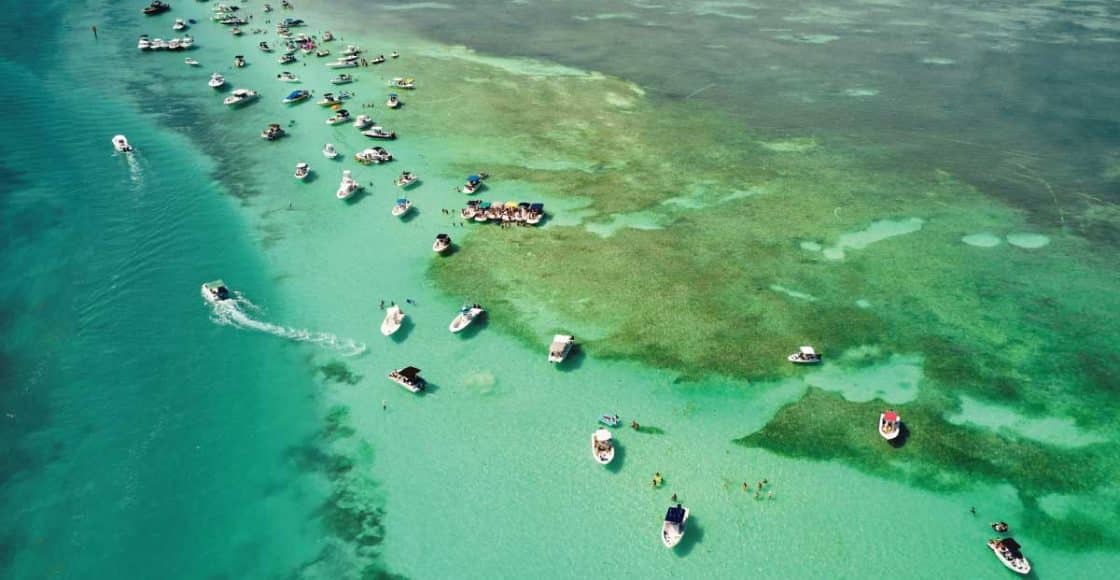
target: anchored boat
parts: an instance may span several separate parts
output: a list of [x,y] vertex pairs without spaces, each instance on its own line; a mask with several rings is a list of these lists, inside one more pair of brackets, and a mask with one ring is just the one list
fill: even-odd
[[613,443],[613,438],[611,432],[605,428],[600,428],[593,433],[591,437],[591,444],[593,455],[599,464],[604,465],[610,464],[615,455],[615,449]]
[[888,410],[881,413],[879,421],[879,432],[882,437],[889,441],[897,438],[900,431],[900,419],[897,413],[892,410]]
[[380,328],[381,333],[385,336],[390,336],[399,330],[403,323],[405,315],[401,309],[397,306],[393,305],[388,310]]
[[572,349],[574,344],[574,336],[558,334],[554,336],[549,348],[549,355],[548,359],[550,363],[559,363],[564,361]]
[[801,346],[799,351],[788,356],[786,359],[795,364],[816,364],[821,362],[821,355],[815,351],[812,346]]
[[418,393],[424,390],[427,382],[419,375],[420,369],[412,366],[408,366],[391,372],[388,375],[390,379],[411,392]]
[[689,516],[689,509],[677,504],[677,506],[668,508],[663,524],[661,536],[663,544],[668,548],[672,548],[679,544],[684,535],[686,527],[686,523]]
[[478,318],[485,314],[486,311],[478,304],[464,305],[449,326],[450,333],[458,333],[474,322]]
[[1030,573],[1031,569],[1031,564],[1021,552],[1021,546],[1012,538],[1008,538],[988,540],[987,545],[994,552],[996,556],[1006,567],[1019,574],[1024,575]]

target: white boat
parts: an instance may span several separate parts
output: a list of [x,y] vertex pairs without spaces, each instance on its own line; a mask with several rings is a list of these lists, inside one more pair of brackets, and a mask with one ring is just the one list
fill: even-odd
[[396,217],[400,217],[407,213],[412,208],[412,202],[404,198],[398,198],[391,211],[392,216]]
[[361,114],[354,119],[353,126],[359,130],[363,130],[373,124],[373,119],[369,115]]
[[821,355],[815,351],[812,346],[801,346],[799,351],[788,356],[786,359],[795,364],[816,364],[821,362]]
[[1000,539],[992,539],[988,541],[988,547],[994,552],[997,557],[1006,567],[1019,574],[1024,575],[1030,573],[1031,569],[1030,563],[1026,557],[1020,551],[1021,546],[1011,537]]
[[460,188],[460,192],[469,195],[474,193],[483,186],[480,175],[470,175],[467,179],[465,185]]
[[414,79],[410,78],[396,77],[389,82],[389,86],[402,89],[414,89],[415,85]]
[[367,137],[375,139],[388,140],[392,140],[396,139],[396,135],[395,131],[388,131],[379,125],[375,125],[366,130],[361,133]]
[[412,172],[405,171],[394,181],[395,185],[402,188],[407,188],[418,181],[418,176]]
[[364,165],[373,164],[378,164],[390,161],[393,159],[392,155],[385,149],[381,147],[372,147],[359,152],[354,155],[355,160],[359,163]]
[[167,50],[177,51],[182,49],[181,40],[177,38],[169,39],[166,46]]
[[266,41],[262,41],[258,44],[258,48],[263,52],[269,53],[273,51],[273,49]]
[[237,68],[242,68],[246,66],[247,62],[243,55],[236,55],[234,61],[234,66]]
[[330,51],[329,50],[324,48],[319,49],[314,52],[315,56],[320,58],[325,57],[330,55]]
[[449,326],[450,332],[457,333],[461,331],[471,324],[479,317],[485,314],[486,310],[477,304],[463,306],[458,313]]
[[362,51],[360,48],[354,45],[347,45],[342,54],[346,57],[355,57],[359,55]]
[[230,298],[230,292],[221,279],[201,284],[201,294],[209,303],[215,303],[226,300]]
[[437,236],[432,248],[435,253],[442,253],[448,250],[451,246],[452,242],[450,236],[444,232],[436,235]]
[[225,82],[224,76],[216,72],[211,75],[208,85],[212,88],[216,89],[224,86]]
[[329,159],[333,159],[338,158],[339,154],[332,144],[326,143],[322,151],[323,155]]
[[350,121],[351,118],[349,112],[345,109],[338,109],[335,114],[330,117],[326,120],[326,124],[331,125],[336,125]]
[[151,50],[163,50],[167,48],[167,42],[160,38],[155,38],[151,40]]
[[388,108],[393,109],[399,108],[401,104],[397,94],[393,93],[389,93],[386,105]]
[[290,92],[281,102],[285,104],[295,104],[301,102],[310,98],[311,96],[310,91],[299,89]]
[[377,55],[379,56],[373,58],[369,60],[369,64],[374,65],[380,64],[385,62],[386,60],[384,56],[385,55]]
[[419,375],[421,369],[409,366],[388,373],[389,378],[409,391],[416,393],[423,391],[426,385],[426,381]]
[[182,18],[177,18],[172,25],[172,29],[176,31],[180,31],[184,30],[189,27],[186,22]]
[[239,27],[235,26],[231,29],[231,34],[235,36],[239,36],[243,34],[243,32]]
[[278,63],[282,65],[289,64],[297,61],[296,57],[292,54],[284,54],[278,58]]
[[393,51],[390,56],[395,59],[400,57],[398,56],[400,56],[398,52],[397,51]]
[[689,509],[677,504],[677,506],[668,508],[663,524],[661,534],[663,544],[668,548],[672,548],[679,544],[684,535],[686,527],[686,523],[689,516]]
[[296,179],[303,180],[307,178],[310,173],[310,165],[305,162],[299,162],[296,166],[294,176]]
[[558,334],[554,336],[550,346],[548,359],[550,363],[560,363],[566,358],[572,349],[574,344],[574,336]]
[[200,66],[200,62],[192,58],[188,57],[184,59],[184,63],[190,66]]
[[343,73],[331,79],[329,83],[336,85],[340,85],[352,83],[354,79],[353,79],[352,75]]
[[881,413],[879,421],[879,432],[881,436],[889,441],[897,438],[900,432],[900,417],[892,410],[888,410]]
[[277,123],[271,123],[261,134],[262,138],[269,141],[273,141],[285,136],[287,134],[282,127]]
[[350,96],[346,93],[342,93],[336,97],[331,91],[323,94],[322,98],[316,102],[317,105],[326,107],[338,105],[342,104],[344,98]]
[[614,459],[615,453],[611,432],[605,428],[599,428],[591,435],[591,446],[593,455],[598,463],[602,465],[607,465]]
[[329,42],[334,40],[334,38],[333,34],[329,31],[325,31],[322,36],[322,41],[325,42]]
[[355,68],[360,65],[355,61],[346,59],[340,59],[333,62],[327,63],[326,66],[333,69],[348,68]]
[[238,88],[233,90],[231,94],[223,100],[223,104],[231,107],[241,105],[251,101],[257,98],[258,94],[257,92],[249,89],[242,89]]
[[278,74],[276,78],[281,82],[296,83],[300,82],[300,80],[297,76],[287,70]]
[[336,197],[341,200],[345,200],[361,189],[361,185],[357,181],[353,179],[350,170],[344,170],[342,179],[338,189],[336,192]]
[[381,332],[384,336],[390,336],[399,330],[403,323],[405,315],[398,306],[394,305],[388,309],[380,328]]
[[116,151],[121,152],[128,153],[133,151],[132,146],[128,142],[124,135],[117,135],[112,138],[112,142],[114,147]]
[[147,35],[141,35],[138,39],[137,48],[142,51],[147,51],[152,49],[152,45],[151,41]]

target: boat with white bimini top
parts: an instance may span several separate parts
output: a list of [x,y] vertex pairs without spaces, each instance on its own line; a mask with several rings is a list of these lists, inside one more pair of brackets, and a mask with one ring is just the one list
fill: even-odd
[[394,181],[395,185],[402,188],[407,188],[414,184],[418,181],[418,176],[415,174],[408,171],[405,171]]
[[574,344],[574,336],[568,335],[556,334],[550,344],[548,359],[550,363],[559,363],[564,361],[572,349]]
[[231,94],[223,100],[223,104],[231,107],[243,105],[257,98],[258,94],[257,92],[249,89],[243,89],[239,88],[234,90]]
[[295,168],[294,177],[297,179],[302,180],[306,179],[309,175],[311,169],[309,164],[305,162],[298,162]]
[[323,148],[322,152],[325,157],[329,159],[336,159],[340,155],[333,145],[334,144],[328,143]]
[[1030,573],[1031,569],[1031,565],[1027,558],[1020,551],[1021,547],[1012,537],[1000,539],[992,539],[987,542],[989,548],[994,552],[997,557],[1006,567],[1019,574],[1024,575]]
[[398,198],[395,203],[390,213],[395,217],[400,217],[407,213],[412,207],[412,203],[410,200],[403,198]]
[[414,393],[422,392],[425,388],[426,382],[423,378],[419,376],[420,369],[412,366],[408,366],[391,372],[388,375],[390,379],[406,389]]
[[342,179],[336,193],[336,197],[341,200],[345,200],[361,189],[362,186],[355,180],[353,178],[350,170],[344,170]]
[[200,62],[190,57],[186,57],[184,61],[187,65],[196,67],[200,66]]
[[486,311],[478,304],[464,305],[449,326],[450,333],[458,333],[470,325],[478,318],[484,315]]
[[221,279],[201,284],[201,294],[209,303],[215,303],[229,299],[231,297],[230,292]]
[[247,62],[243,55],[235,55],[234,64],[235,68],[242,68],[246,66]]
[[329,83],[336,85],[340,85],[352,83],[354,79],[352,75],[343,73],[331,79]]
[[112,138],[112,142],[114,147],[116,151],[126,153],[132,152],[133,150],[132,146],[128,142],[125,136],[118,134]]
[[276,78],[281,82],[296,83],[300,82],[300,79],[294,74],[289,71],[285,71],[278,74]]
[[686,527],[686,523],[689,516],[689,509],[677,504],[677,506],[668,508],[663,524],[661,535],[663,544],[668,548],[672,548],[679,544],[684,535]]
[[816,364],[821,362],[822,358],[820,354],[816,352],[812,346],[801,346],[799,351],[788,356],[786,359],[795,364]]
[[599,464],[604,465],[610,464],[615,455],[615,449],[613,443],[613,437],[610,431],[605,428],[599,428],[591,435],[591,446],[593,455]]
[[369,115],[361,114],[356,117],[352,125],[359,130],[363,130],[373,124],[373,119]]
[[345,109],[338,109],[336,113],[327,119],[326,120],[326,124],[331,125],[336,125],[344,123],[350,121],[351,118],[349,112]]
[[211,76],[208,85],[212,88],[217,89],[222,87],[226,82],[223,75],[219,73],[215,72]]
[[267,41],[262,41],[258,44],[258,48],[263,52],[269,53],[273,51],[273,48],[269,45]]
[[896,412],[892,410],[885,410],[880,416],[878,429],[880,435],[888,441],[896,439],[900,432],[900,418]]
[[399,330],[402,326],[405,315],[399,306],[393,305],[387,310],[386,315],[380,327],[381,333],[385,336],[390,336]]

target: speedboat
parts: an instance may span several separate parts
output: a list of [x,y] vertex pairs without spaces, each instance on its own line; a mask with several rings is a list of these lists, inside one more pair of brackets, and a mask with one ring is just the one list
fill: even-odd
[[262,138],[269,141],[274,141],[286,135],[286,133],[280,125],[276,123],[271,123],[261,134]]
[[550,346],[548,359],[550,363],[560,363],[566,358],[572,349],[574,344],[574,336],[558,334],[554,336]]
[[287,95],[282,101],[285,104],[294,104],[309,99],[311,95],[309,91],[305,90],[294,90]]
[[322,151],[323,155],[329,159],[336,159],[339,155],[339,154],[332,144],[326,143]]
[[368,127],[373,123],[373,119],[369,115],[361,114],[354,119],[353,126],[358,129],[362,130]]
[[328,63],[325,65],[329,68],[356,68],[359,66],[357,62],[353,60],[341,58],[333,62]]
[[208,302],[215,303],[229,299],[231,297],[230,292],[221,279],[201,284],[201,294]]
[[386,60],[384,56],[385,55],[377,55],[379,56],[375,57],[369,61],[369,64],[374,65],[380,64],[385,62]]
[[900,431],[900,419],[897,413],[892,410],[888,410],[881,413],[879,421],[879,432],[882,437],[889,441],[897,438]]
[[405,315],[399,306],[393,305],[388,310],[380,328],[381,332],[384,336],[390,336],[399,330],[402,325]]
[[234,61],[234,66],[237,68],[242,68],[246,66],[246,61],[243,55],[236,55]]
[[386,102],[386,106],[391,109],[395,109],[400,107],[401,103],[396,93],[390,93]]
[[402,188],[406,188],[412,185],[418,181],[418,177],[414,174],[410,172],[405,171],[394,181],[395,185]]
[[258,97],[258,93],[252,90],[239,88],[234,90],[231,94],[223,100],[223,104],[231,107],[241,105],[251,101]]
[[821,355],[817,353],[812,346],[801,346],[799,351],[788,356],[786,359],[795,364],[816,364],[821,362]]
[[378,164],[390,161],[393,159],[392,155],[385,149],[381,147],[374,147],[365,149],[359,152],[354,155],[356,161],[364,165],[373,164]]
[[329,92],[328,93],[324,93],[323,98],[316,102],[320,106],[328,106],[341,105],[343,98],[341,95],[336,97],[333,93]]
[[219,73],[215,72],[211,76],[208,85],[212,88],[216,89],[220,88],[225,85],[225,81],[224,76]]
[[186,22],[182,18],[177,18],[172,25],[172,29],[176,31],[180,31],[184,30],[189,27]]
[[400,217],[407,213],[412,208],[412,202],[404,198],[398,198],[391,212],[394,217]]
[[414,89],[415,85],[415,82],[413,78],[396,77],[389,82],[389,85],[396,88],[405,89]]
[[1030,563],[1020,550],[1021,546],[1011,537],[1000,539],[992,539],[988,541],[988,547],[994,552],[997,557],[1006,567],[1019,574],[1024,575],[1030,573],[1031,569]]
[[331,84],[338,85],[348,84],[354,81],[352,75],[343,73],[331,79],[330,82]]
[[263,11],[266,13],[273,11],[273,7],[270,4],[266,3],[264,4],[263,5]]
[[351,119],[349,112],[345,109],[338,109],[335,114],[330,117],[326,120],[326,124],[331,125],[336,125],[347,122]]
[[393,51],[390,56],[390,57],[395,59],[400,57],[398,56],[400,56],[398,52],[397,51]]
[[432,248],[434,252],[441,254],[450,248],[452,243],[450,236],[444,232],[436,235],[437,236]]
[[147,34],[139,35],[137,46],[138,50],[145,51],[152,49],[152,44]]
[[344,170],[342,179],[338,189],[336,192],[336,197],[341,200],[345,200],[361,189],[361,185],[355,180],[352,177],[351,170]]
[[291,54],[284,54],[278,59],[278,63],[282,65],[291,63],[297,60],[295,56]]
[[419,376],[420,369],[412,366],[409,366],[390,372],[388,376],[394,382],[414,393],[418,393],[424,390],[426,383],[424,379]]
[[449,326],[450,332],[457,333],[461,331],[471,324],[479,317],[485,314],[486,311],[478,304],[464,305]]
[[128,142],[124,135],[117,135],[112,138],[112,142],[114,147],[116,151],[121,152],[128,153],[133,151],[132,146]]
[[299,162],[296,166],[294,176],[297,179],[303,180],[307,178],[310,173],[310,165],[305,162]]
[[150,5],[142,9],[143,14],[151,16],[157,15],[170,10],[171,6],[159,0],[153,0]]
[[387,131],[381,126],[376,125],[361,133],[365,136],[376,139],[388,140],[392,140],[396,138],[396,134],[395,131]]
[[180,48],[184,50],[190,50],[193,46],[193,37],[188,34],[183,36],[180,40]]
[[679,544],[685,532],[686,524],[689,514],[689,509],[677,504],[677,506],[668,508],[663,524],[661,536],[663,544],[668,548],[672,548]]
[[184,63],[190,66],[200,66],[200,62],[192,58],[188,57],[184,59]]
[[325,57],[330,55],[330,51],[328,49],[324,48],[319,49],[314,52],[315,56],[320,58]]
[[615,450],[612,439],[613,439],[611,432],[605,428],[599,428],[591,435],[591,446],[593,455],[598,463],[605,465],[609,464],[613,459],[615,455]]
[[469,195],[474,193],[483,186],[480,175],[471,175],[467,177],[465,185],[460,188],[460,192]]
[[239,36],[243,34],[243,32],[239,27],[235,26],[231,29],[231,34],[235,36]]
[[525,219],[525,222],[530,225],[537,225],[543,217],[543,204],[539,203],[533,203],[529,205]]
[[598,421],[602,424],[609,427],[617,427],[620,423],[620,416],[617,414],[607,414],[605,413],[599,417]]
[[334,40],[334,38],[333,34],[329,31],[325,31],[322,36],[322,41],[325,42],[329,42]]
[[282,82],[296,83],[300,82],[299,78],[295,75],[289,71],[283,71],[277,75],[276,79]]
[[261,41],[258,45],[259,49],[264,52],[268,53],[273,51],[273,48],[266,42],[268,41]]
[[355,57],[359,55],[362,51],[360,48],[354,45],[347,45],[342,54],[346,57]]

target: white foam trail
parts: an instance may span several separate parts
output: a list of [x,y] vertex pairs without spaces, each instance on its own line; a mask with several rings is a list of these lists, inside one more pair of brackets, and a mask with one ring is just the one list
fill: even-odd
[[257,320],[247,314],[247,309],[258,313],[261,309],[238,293],[232,298],[212,304],[213,312],[211,320],[218,324],[262,332],[297,342],[308,342],[337,352],[344,357],[356,356],[365,352],[367,348],[364,343],[339,337],[334,334],[287,327]]

